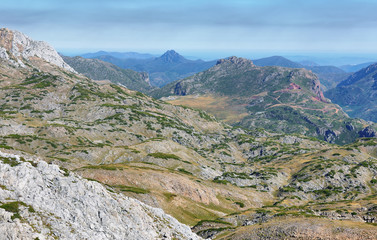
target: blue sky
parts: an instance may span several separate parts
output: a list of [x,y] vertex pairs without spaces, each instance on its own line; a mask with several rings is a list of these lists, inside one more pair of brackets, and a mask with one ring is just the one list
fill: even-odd
[[375,12],[377,8],[377,0],[233,0],[224,1],[218,0],[80,0],[0,0],[0,26],[22,31],[35,39],[47,41],[62,52],[72,52],[104,50],[131,51],[161,53],[168,49],[174,49],[187,55],[216,54],[244,55],[252,52],[255,56],[272,53],[299,54],[340,53],[377,54],[377,16]]

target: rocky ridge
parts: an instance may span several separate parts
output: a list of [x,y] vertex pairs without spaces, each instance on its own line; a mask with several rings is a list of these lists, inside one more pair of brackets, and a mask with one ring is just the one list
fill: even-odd
[[117,84],[121,84],[129,89],[146,93],[147,92],[153,89],[150,83],[149,75],[144,72],[139,73],[132,70],[120,68],[110,63],[106,62],[96,59],[88,59],[81,57],[72,57],[62,56],[63,60],[66,62],[78,72],[94,80],[107,80],[113,83]]
[[47,43],[42,41],[35,41],[30,38],[21,32],[10,30],[6,28],[0,28],[0,58],[8,61],[20,66],[25,67],[25,61],[32,57],[37,57],[57,66],[65,69],[72,72],[75,72],[67,63],[66,64],[57,52],[56,52],[54,48]]

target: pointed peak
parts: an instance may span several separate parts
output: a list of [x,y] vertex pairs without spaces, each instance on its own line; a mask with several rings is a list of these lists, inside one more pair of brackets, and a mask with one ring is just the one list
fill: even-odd
[[180,55],[174,50],[168,50],[162,55]]
[[233,56],[223,59],[219,59],[216,64],[217,65],[230,64],[241,65],[245,65],[254,66],[253,62],[251,60],[244,58]]
[[186,59],[178,53],[176,51],[172,50],[168,50],[161,56],[157,59],[161,59],[162,61],[171,63],[174,62],[182,62],[186,61]]

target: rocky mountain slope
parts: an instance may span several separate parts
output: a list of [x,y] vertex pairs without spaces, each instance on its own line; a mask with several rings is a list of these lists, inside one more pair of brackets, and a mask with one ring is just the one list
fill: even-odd
[[154,88],[149,83],[149,77],[147,73],[141,73],[128,69],[123,69],[114,65],[113,64],[96,59],[88,59],[80,57],[72,57],[62,56],[63,60],[76,70],[78,72],[94,80],[108,80],[116,84],[121,84],[129,89],[138,91],[143,92],[147,92]]
[[326,92],[326,96],[332,100],[333,102],[338,104],[352,117],[356,117],[375,122],[377,121],[377,102],[376,98],[377,90],[377,64],[373,64],[353,74],[348,78],[340,83],[339,83],[337,87]]
[[280,56],[275,56],[259,59],[253,60],[253,63],[257,66],[276,66],[292,68],[304,68],[311,71],[317,75],[321,83],[323,90],[327,90],[335,87],[339,83],[347,78],[350,74],[339,68],[334,66],[321,66],[314,63],[307,62],[307,64],[303,63],[303,64],[295,62]]
[[150,207],[137,200],[118,194],[109,191],[99,183],[83,179],[65,170],[61,170],[57,165],[52,165],[38,159],[0,152],[0,232],[3,239],[201,239],[191,232],[190,228],[180,223],[169,215],[164,214],[162,210]]
[[34,41],[24,34],[20,32],[16,31],[12,31],[6,28],[0,28],[0,59],[3,59],[17,66],[25,67],[25,63],[22,59],[29,59],[35,57],[42,59],[57,66],[61,67],[69,71],[74,72],[74,70],[67,64],[63,60],[60,56],[48,43],[40,41]]
[[153,94],[158,97],[180,96],[168,98],[171,103],[185,105],[205,110],[230,123],[248,127],[261,127],[269,130],[287,133],[298,133],[313,136],[331,142],[343,144],[353,142],[366,123],[349,118],[340,107],[332,103],[324,97],[317,76],[304,69],[293,69],[277,67],[256,67],[250,60],[234,57],[230,58],[219,60],[216,66],[206,71],[197,74],[193,76],[170,84],[161,89],[155,90]]
[[161,87],[173,81],[187,77],[192,75],[196,73],[207,69],[213,66],[217,61],[210,61],[208,62],[200,60],[195,60],[195,61],[186,59],[173,50],[169,50],[161,56],[156,58],[148,59],[124,59],[116,58],[112,56],[101,56],[95,57],[104,61],[109,62],[118,66],[125,69],[131,69],[135,71],[142,72],[146,72],[149,74],[151,83],[154,86]]
[[[95,209],[94,214],[83,209],[89,204],[93,209],[102,208],[102,202],[120,201],[114,206],[138,205],[128,211],[133,217],[141,208],[140,217],[136,216],[127,223],[114,226],[112,222],[100,224],[108,227],[104,233],[112,227],[120,230],[143,220],[150,208],[124,196],[135,198],[151,206],[161,208],[182,223],[192,226],[192,230],[204,238],[231,238],[253,233],[252,226],[268,230],[271,224],[282,219],[300,222],[323,218],[341,225],[340,220],[350,221],[351,225],[342,226],[345,231],[355,232],[353,228],[370,230],[372,219],[377,217],[376,175],[377,163],[377,144],[375,139],[361,139],[354,143],[342,147],[300,135],[291,135],[284,133],[270,133],[260,128],[242,129],[224,124],[205,112],[184,107],[175,106],[114,84],[96,82],[83,76],[78,75],[38,58],[23,59],[26,67],[18,67],[6,60],[0,60],[0,147],[1,151],[21,155],[25,160],[0,159],[0,176],[10,171],[11,176],[23,176],[19,179],[0,177],[1,182],[5,187],[0,189],[0,193],[16,190],[18,194],[6,196],[1,203],[4,215],[13,220],[11,214],[18,213],[26,227],[34,223],[30,205],[37,214],[48,215],[47,230],[40,221],[30,234],[48,233],[63,234],[73,229],[81,234],[92,233],[90,221],[96,230],[101,217]],[[155,224],[135,229],[128,234],[138,234],[140,228],[150,231],[146,238],[160,235],[159,229],[171,224],[175,227],[160,232],[170,237],[186,231],[184,227],[162,213],[158,215],[153,214],[143,222],[148,222],[155,218]],[[63,219],[47,214],[56,210],[26,200],[40,199],[40,190],[53,198],[53,202],[77,204],[77,212],[66,212]],[[63,220],[83,213],[75,219],[84,222],[79,226],[66,226]],[[35,189],[33,183],[25,185],[29,175],[36,176],[42,188]],[[56,166],[32,162],[36,157],[60,166],[63,173]],[[283,226],[269,232],[276,234],[287,232]],[[76,198],[61,199],[71,193],[70,188],[76,191]],[[251,63],[235,58],[236,63],[248,67]],[[87,197],[93,198],[93,202],[81,203]],[[7,201],[22,201],[9,205]],[[312,92],[310,96],[323,98]],[[294,83],[304,85],[296,79]],[[60,215],[60,207],[55,208]],[[229,71],[235,68],[229,65]],[[102,186],[92,181],[98,181]]]

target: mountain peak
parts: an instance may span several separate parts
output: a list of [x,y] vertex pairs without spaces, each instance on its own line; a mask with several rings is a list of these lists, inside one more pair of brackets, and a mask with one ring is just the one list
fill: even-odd
[[247,65],[254,66],[253,62],[251,60],[244,58],[233,56],[230,57],[225,59],[219,59],[216,64],[217,65],[228,64],[245,65],[245,66]]
[[162,61],[171,63],[172,62],[182,62],[186,61],[186,59],[175,51],[173,50],[168,50],[161,56],[157,59],[161,59]]
[[56,51],[56,50],[47,43],[42,41],[35,41],[30,38],[23,33],[5,28],[0,28],[0,59],[4,59],[17,66],[26,67],[24,61],[29,59],[31,57],[37,57],[57,66],[65,69],[72,72],[75,72],[61,57]]

